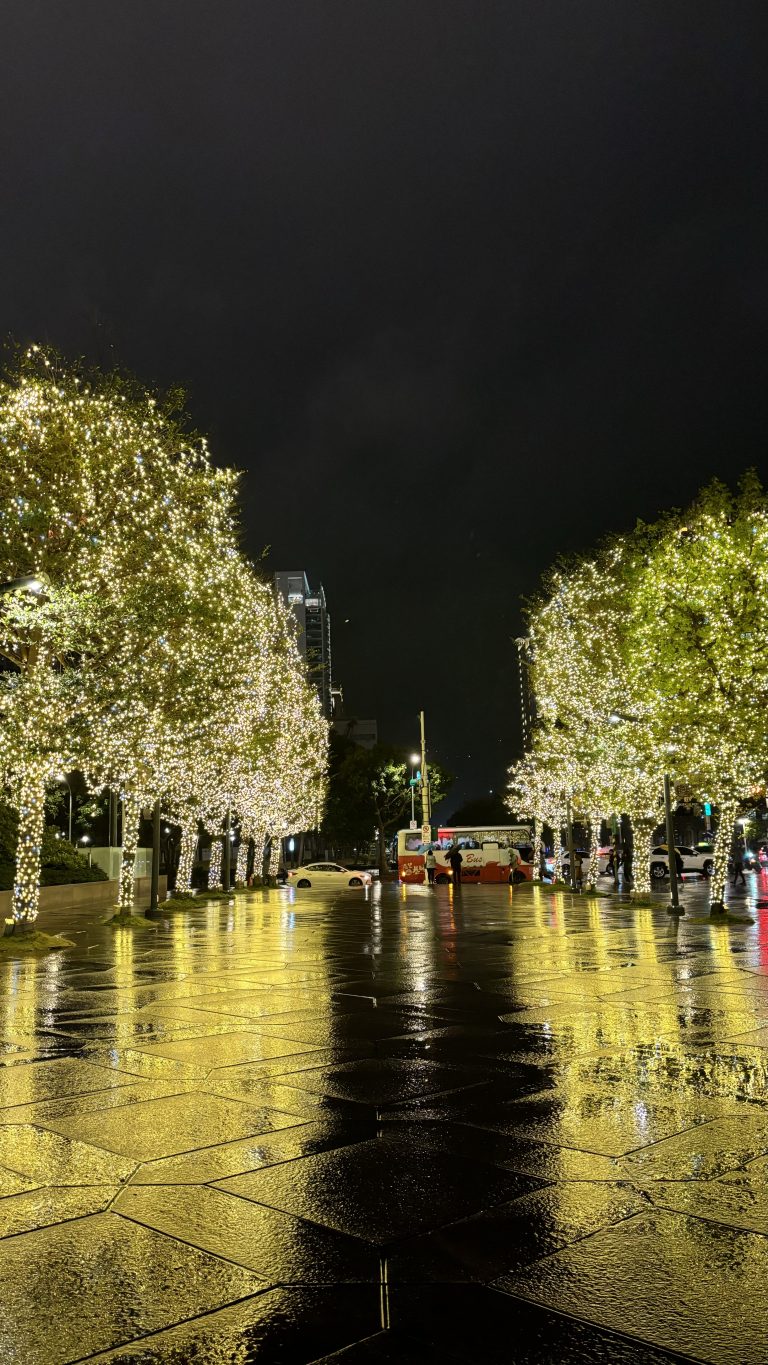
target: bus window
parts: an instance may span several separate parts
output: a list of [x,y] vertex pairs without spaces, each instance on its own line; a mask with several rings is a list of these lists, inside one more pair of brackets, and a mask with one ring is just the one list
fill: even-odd
[[408,832],[405,836],[404,844],[406,852],[411,853],[419,852],[422,846],[421,836],[420,832]]

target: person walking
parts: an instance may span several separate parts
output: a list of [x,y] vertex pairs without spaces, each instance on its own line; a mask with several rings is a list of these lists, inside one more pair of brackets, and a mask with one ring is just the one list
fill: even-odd
[[732,846],[732,886],[736,886],[740,877],[741,884],[746,887],[746,882],[744,874],[744,863],[743,850],[738,842]]
[[425,857],[425,864],[427,872],[428,880],[429,885],[434,885],[435,880],[436,858],[435,853],[431,847],[427,849]]
[[449,854],[449,862],[452,870],[453,878],[453,884],[455,888],[460,887],[462,879],[461,874],[461,866],[463,861],[463,857],[459,848],[458,844],[454,844]]

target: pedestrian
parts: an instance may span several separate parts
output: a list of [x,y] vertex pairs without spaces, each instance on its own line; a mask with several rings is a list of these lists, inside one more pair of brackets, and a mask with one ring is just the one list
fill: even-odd
[[613,845],[611,845],[609,849],[608,859],[606,869],[606,875],[607,875],[613,878],[615,875],[616,862],[615,861],[615,854]]
[[683,879],[683,860],[679,851],[676,847],[674,851],[676,872],[678,882],[682,883]]
[[732,849],[732,885],[736,887],[739,877],[741,880],[741,884],[746,887],[746,883],[744,875],[744,867],[743,850],[737,842]]
[[509,854],[510,856],[510,877],[513,882],[519,879],[519,875],[522,864],[522,858],[518,849],[514,846],[510,846]]
[[576,849],[574,853],[575,871],[575,885],[580,888],[581,888],[583,880],[583,860],[581,852]]
[[457,888],[461,886],[462,877],[461,876],[461,866],[463,861],[463,857],[459,848],[458,844],[454,844],[451,849],[449,855],[449,861],[453,875],[453,885]]
[[428,880],[429,885],[434,885],[435,880],[436,858],[433,848],[428,847],[425,857],[425,864],[427,872]]

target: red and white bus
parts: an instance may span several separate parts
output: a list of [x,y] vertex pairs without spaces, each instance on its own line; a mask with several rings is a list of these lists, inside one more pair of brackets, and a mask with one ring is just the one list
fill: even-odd
[[[461,869],[462,883],[513,883],[533,879],[533,829],[528,825],[487,827],[439,827],[436,840],[425,844],[420,830],[400,830],[397,836],[397,858],[399,881],[407,883],[423,883],[425,879],[425,854],[431,846],[436,858],[435,883],[442,884],[453,881],[448,854],[458,844],[463,859]],[[520,864],[512,871],[511,848],[516,848],[521,858]]]

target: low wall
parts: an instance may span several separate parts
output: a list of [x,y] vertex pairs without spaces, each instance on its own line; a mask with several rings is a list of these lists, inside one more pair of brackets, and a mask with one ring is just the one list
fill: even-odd
[[[99,881],[42,887],[40,893],[40,911],[64,911],[77,908],[82,909],[106,910],[117,903],[118,881]],[[134,903],[140,907],[148,907],[150,900],[151,878],[139,877],[134,882]],[[12,891],[0,891],[0,917],[5,918],[10,916],[12,907]],[[163,875],[159,880],[159,898],[162,902],[167,896],[167,877]]]

